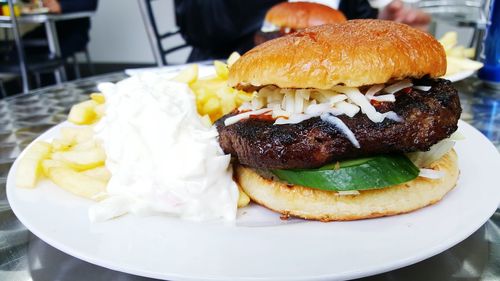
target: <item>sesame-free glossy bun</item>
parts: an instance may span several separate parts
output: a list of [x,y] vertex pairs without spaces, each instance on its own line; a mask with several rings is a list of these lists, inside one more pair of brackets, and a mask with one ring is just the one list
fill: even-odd
[[380,189],[361,191],[359,195],[339,195],[333,191],[327,191],[289,184],[265,178],[250,168],[238,165],[236,167],[236,180],[247,195],[255,202],[286,216],[290,215],[307,219],[324,221],[353,220],[387,216],[410,212],[438,202],[455,186],[459,175],[456,152],[452,150],[434,163],[429,167],[443,173],[443,177],[436,179],[431,179],[420,177],[406,183]]
[[440,43],[429,34],[406,25],[389,21],[377,20],[353,20],[340,23],[306,28],[291,34],[263,43],[244,54],[230,69],[228,82],[230,86],[245,90],[250,90],[267,85],[275,85],[281,88],[306,88],[329,89],[336,85],[343,85],[353,87],[383,83],[392,80],[397,80],[407,78],[418,78],[428,75],[432,77],[440,77],[446,73],[446,57],[444,49]]
[[282,2],[272,7],[267,13],[265,19],[266,21],[279,27],[286,27],[294,29],[300,29],[313,26],[346,21],[346,19],[342,12],[321,4],[306,2]]

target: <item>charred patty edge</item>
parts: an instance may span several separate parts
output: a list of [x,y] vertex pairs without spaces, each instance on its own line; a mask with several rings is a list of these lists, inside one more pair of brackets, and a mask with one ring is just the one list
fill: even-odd
[[316,168],[335,161],[384,153],[404,153],[428,150],[431,146],[448,137],[458,128],[457,124],[461,113],[461,109],[458,94],[449,81],[442,79],[426,79],[415,80],[415,85],[428,85],[432,88],[428,91],[424,91],[413,88],[396,93],[396,103],[382,103],[376,106],[380,112],[395,111],[404,121],[398,122],[387,119],[380,123],[373,123],[366,115],[359,113],[351,118],[344,115],[338,116],[349,128],[353,132],[361,146],[359,149],[354,147],[350,141],[335,127],[317,117],[309,119],[297,124],[273,125],[273,121],[250,118],[228,126],[223,125],[225,119],[237,113],[232,113],[224,116],[215,123],[219,133],[219,141],[224,152],[236,157],[239,163],[255,168],[269,169]]

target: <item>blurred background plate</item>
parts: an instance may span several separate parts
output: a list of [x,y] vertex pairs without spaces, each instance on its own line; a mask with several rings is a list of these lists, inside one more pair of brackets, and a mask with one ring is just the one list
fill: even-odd
[[463,71],[442,77],[442,78],[452,81],[450,82],[455,82],[463,80],[473,75],[477,71],[475,70],[465,70]]
[[[145,73],[152,73],[164,75],[169,76],[169,75],[174,76],[181,70],[189,66],[189,64],[185,64],[183,65],[171,66],[159,67],[137,68],[130,69],[126,69],[125,72],[128,76],[134,76],[139,75]],[[212,64],[213,63],[209,61],[210,65],[205,65],[198,62],[198,75],[200,78],[212,75],[215,75],[215,69]]]
[[22,11],[23,16],[24,15],[29,15],[44,14],[49,13],[49,8],[43,7],[40,8],[24,9]]

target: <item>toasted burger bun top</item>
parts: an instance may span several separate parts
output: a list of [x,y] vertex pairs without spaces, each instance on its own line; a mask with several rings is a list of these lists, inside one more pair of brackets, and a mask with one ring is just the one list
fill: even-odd
[[303,2],[283,2],[272,7],[267,13],[265,19],[268,22],[280,27],[287,27],[295,29],[301,29],[307,27],[333,23],[346,21],[346,19],[342,12],[336,10],[327,6],[315,3]]
[[430,35],[426,33],[403,24],[380,20],[354,20],[346,22],[307,28],[283,37],[271,40],[254,48],[242,56],[230,69],[228,84],[244,91],[268,85],[275,85],[281,88],[306,88],[329,89],[336,85],[343,85],[351,87],[384,83],[390,80],[397,80],[407,78],[418,78],[428,75],[432,77],[440,77],[446,73],[446,57],[444,49],[440,43]]

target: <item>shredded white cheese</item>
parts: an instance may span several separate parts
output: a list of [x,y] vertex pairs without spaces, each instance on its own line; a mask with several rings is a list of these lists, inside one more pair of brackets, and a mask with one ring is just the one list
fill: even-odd
[[431,88],[431,86],[414,86],[413,88],[423,91],[429,91]]
[[394,112],[392,111],[388,111],[390,112],[383,113],[384,117],[391,120],[398,122],[402,122],[404,120]]
[[360,145],[354,134],[345,124],[342,120],[328,113],[323,113],[320,117],[322,121],[328,122],[340,130],[344,136],[346,136],[348,140],[352,143],[354,147],[359,148],[360,148]]
[[287,124],[296,124],[306,120],[312,118],[312,116],[304,114],[293,114],[287,119],[281,117],[276,120],[274,124],[278,125]]
[[383,121],[384,117],[381,113],[377,112],[374,106],[370,104],[369,100],[356,88],[347,87],[341,86],[335,86],[333,89],[336,91],[346,94],[350,101],[360,107],[362,112],[372,121],[378,123]]
[[252,115],[259,115],[271,112],[272,109],[268,108],[264,108],[259,110],[249,111],[227,118],[224,122],[225,126],[228,126],[236,123],[242,120],[247,119]]
[[342,94],[335,94],[329,98],[329,102],[331,106],[333,106],[338,103],[339,103],[348,99],[348,97],[346,95]]
[[[225,121],[226,125],[235,123],[241,120],[248,118],[250,115],[269,114],[276,120],[274,125],[295,124],[314,117],[317,117],[325,113],[329,113],[335,116],[342,115],[353,117],[361,111],[364,114],[372,121],[377,123],[382,121],[386,118],[400,123],[403,119],[394,112],[379,113],[370,101],[387,102],[395,102],[396,98],[395,93],[405,88],[413,86],[410,80],[402,80],[391,85],[379,84],[371,86],[364,95],[358,88],[340,86],[336,86],[329,90],[313,89],[282,89],[272,85],[261,88],[254,96],[252,100],[241,105],[239,109],[242,111],[249,111],[229,118]],[[424,90],[424,86],[414,86]],[[387,94],[379,94],[383,92]]]
[[339,110],[345,114],[346,115],[352,118],[353,117],[360,111],[360,108],[357,106],[347,102],[343,101],[342,101],[335,104],[335,108]]
[[384,88],[384,90],[386,93],[393,94],[403,89],[408,88],[413,86],[413,84],[407,78],[396,83]]
[[312,104],[307,107],[305,111],[306,114],[311,116],[312,117],[320,116],[321,114],[326,112],[335,115],[342,115],[343,113],[344,112],[337,108],[332,108],[329,104],[325,103],[321,103],[323,104]]
[[439,179],[443,177],[444,176],[444,172],[431,169],[427,169],[421,168],[420,170],[419,177],[422,177],[432,179]]
[[385,86],[384,84],[377,84],[372,86],[371,86],[366,93],[367,96],[373,96],[377,93],[381,91]]
[[387,95],[382,95],[370,97],[367,97],[371,100],[379,101],[380,102],[395,102],[396,100],[395,95],[393,94],[385,94]]

